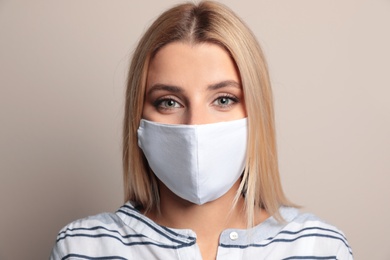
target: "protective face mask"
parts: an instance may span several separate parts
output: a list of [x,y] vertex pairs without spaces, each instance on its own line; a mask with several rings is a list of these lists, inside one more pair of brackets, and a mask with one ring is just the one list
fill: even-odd
[[177,125],[163,124],[149,121],[142,119],[138,131],[138,145],[142,149],[151,168],[155,175],[173,192],[178,196],[193,203],[200,205],[214,200],[222,196],[229,190],[242,174],[245,166],[247,142],[247,118],[232,121],[200,125]]

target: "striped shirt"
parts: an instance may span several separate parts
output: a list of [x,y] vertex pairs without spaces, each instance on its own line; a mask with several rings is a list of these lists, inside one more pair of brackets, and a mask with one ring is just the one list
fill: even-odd
[[[181,259],[187,260],[192,259],[202,259],[201,254],[196,242],[196,234],[190,229],[173,229],[158,225],[135,209],[131,203],[126,203],[115,213],[105,213],[75,221],[62,229],[59,234],[50,259]],[[273,260],[284,259],[353,259],[352,252],[347,240],[341,231],[310,214],[301,214],[296,208],[281,207],[280,212],[286,222],[280,223],[271,217],[252,229],[245,230],[239,229],[228,229],[221,232],[217,255],[217,259],[235,260],[244,259],[269,259]]]

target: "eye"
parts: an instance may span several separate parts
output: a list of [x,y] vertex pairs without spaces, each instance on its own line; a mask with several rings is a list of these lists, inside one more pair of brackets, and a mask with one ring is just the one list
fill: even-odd
[[218,105],[224,106],[228,105],[233,101],[229,98],[225,97],[222,97],[217,99]]
[[156,108],[159,109],[173,109],[182,107],[180,103],[175,100],[171,98],[162,98],[157,100],[153,103]]
[[213,105],[223,108],[228,108],[233,105],[239,102],[239,99],[236,97],[232,95],[224,95],[219,97],[214,100]]

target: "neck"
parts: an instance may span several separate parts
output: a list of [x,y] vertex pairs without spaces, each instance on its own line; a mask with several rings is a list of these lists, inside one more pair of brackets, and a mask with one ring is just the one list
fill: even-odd
[[[219,237],[222,231],[228,228],[245,229],[247,226],[247,220],[244,208],[244,199],[242,195],[234,206],[234,199],[240,183],[238,180],[229,191],[221,197],[211,202],[206,203],[202,205],[197,205],[182,199],[169,190],[163,183],[159,182],[160,194],[160,212],[154,211],[147,213],[147,216],[159,224],[165,226],[178,229],[191,229],[197,234],[197,243],[200,249],[203,259],[215,259],[219,241]],[[259,223],[268,217],[267,213],[258,209],[255,213],[255,224]]]
[[241,229],[246,227],[246,216],[244,210],[243,198],[239,199],[235,206],[233,204],[235,195],[239,185],[238,181],[225,195],[211,202],[206,203],[202,205],[197,205],[182,199],[169,190],[164,184],[160,183],[160,213],[154,212],[150,212],[149,217],[159,224],[168,227],[180,229],[190,229],[194,231],[197,237],[197,244],[201,252],[203,259],[216,259],[217,251],[219,241],[219,237],[222,231],[227,228],[239,228]]
[[203,229],[208,230],[222,228],[222,230],[226,228],[246,228],[246,216],[244,210],[244,201],[242,197],[238,199],[237,205],[233,205],[234,198],[238,189],[239,181],[237,181],[229,191],[221,197],[211,202],[200,205],[194,204],[182,199],[169,190],[166,186],[160,183],[160,214],[152,214],[152,218],[159,224],[174,228],[185,229],[192,229],[197,233]]

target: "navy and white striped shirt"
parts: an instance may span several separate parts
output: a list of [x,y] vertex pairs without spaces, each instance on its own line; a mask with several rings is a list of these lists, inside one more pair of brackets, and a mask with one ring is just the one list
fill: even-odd
[[[115,213],[105,213],[79,220],[67,225],[59,234],[50,259],[181,259],[202,259],[200,251],[196,243],[196,235],[193,231],[186,229],[174,229],[160,226],[136,210],[131,203],[126,203]],[[220,237],[217,259],[235,260],[244,259],[270,259],[274,260],[283,259],[353,259],[351,248],[342,232],[330,225],[323,222],[311,214],[300,214],[296,208],[281,207],[280,212],[286,222],[281,224],[271,217],[252,229],[245,230],[237,229],[228,229],[223,231]]]

